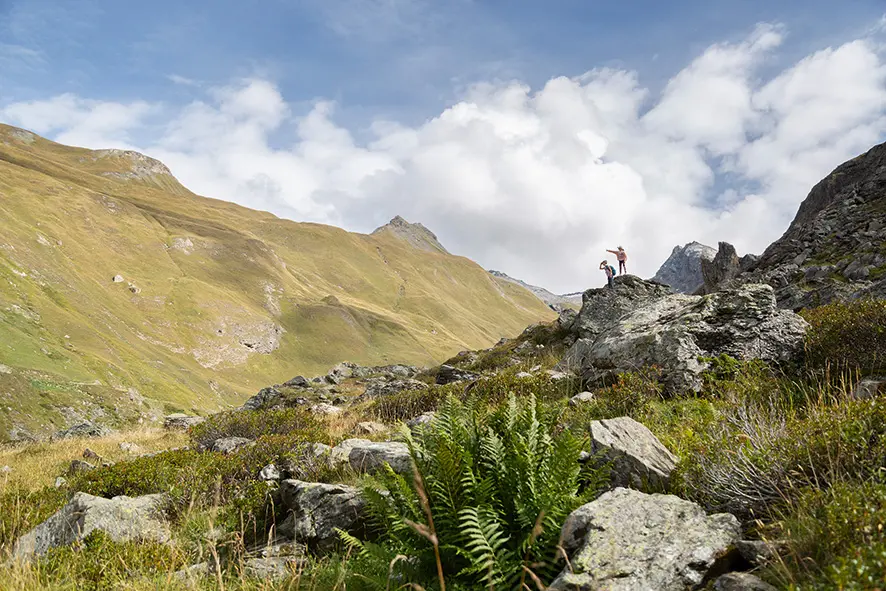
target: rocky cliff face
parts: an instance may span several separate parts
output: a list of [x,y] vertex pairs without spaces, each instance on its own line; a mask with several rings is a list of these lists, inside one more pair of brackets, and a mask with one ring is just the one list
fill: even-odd
[[704,284],[702,272],[702,261],[713,261],[717,250],[694,241],[682,246],[675,246],[670,256],[659,269],[653,278],[654,281],[668,285],[678,292],[692,294]]
[[800,207],[795,218],[783,236],[771,244],[751,268],[738,277],[738,282],[765,282],[775,288],[778,302],[781,307],[794,309],[823,304],[833,300],[857,298],[867,296],[886,297],[886,144],[881,144],[840,166],[815,186]]

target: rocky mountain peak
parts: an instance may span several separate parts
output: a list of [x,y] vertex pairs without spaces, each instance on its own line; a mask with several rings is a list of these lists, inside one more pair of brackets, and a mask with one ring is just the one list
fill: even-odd
[[654,281],[668,285],[678,292],[685,293],[693,293],[703,285],[704,281],[702,273],[702,261],[712,261],[716,254],[716,250],[698,242],[694,241],[682,246],[675,246],[670,256],[662,265],[653,278]]
[[436,235],[421,223],[411,223],[397,215],[385,225],[378,228],[372,232],[372,235],[377,235],[390,234],[407,242],[413,246],[422,250],[439,252],[448,254],[448,252],[437,239]]

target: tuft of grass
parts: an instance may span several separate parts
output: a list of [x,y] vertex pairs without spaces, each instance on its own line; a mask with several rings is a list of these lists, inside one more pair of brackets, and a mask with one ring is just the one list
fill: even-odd
[[831,367],[838,371],[860,371],[864,373],[874,373],[886,370],[886,300],[863,300],[844,303],[834,303],[803,311],[802,315],[810,324],[806,340],[806,357],[809,365],[821,369]]

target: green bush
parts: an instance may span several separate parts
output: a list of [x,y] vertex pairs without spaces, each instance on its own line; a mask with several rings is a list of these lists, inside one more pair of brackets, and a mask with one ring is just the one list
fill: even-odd
[[650,414],[652,405],[662,400],[662,387],[657,378],[658,369],[652,368],[635,372],[626,372],[618,375],[615,384],[595,390],[593,400],[567,409],[562,421],[577,433],[587,431],[590,421],[628,416],[642,422]]
[[861,300],[843,303],[834,303],[804,311],[800,314],[811,324],[807,332],[805,348],[807,361],[814,368],[823,369],[829,366],[839,371],[848,370],[852,371],[859,370],[866,374],[886,370],[886,300]]
[[[438,563],[441,567],[448,587],[515,589],[532,583],[523,566],[548,583],[562,565],[556,564],[560,528],[568,513],[595,495],[606,476],[601,470],[582,469],[577,460],[583,441],[566,430],[556,429],[556,415],[545,410],[531,395],[521,402],[512,394],[505,405],[491,410],[485,400],[472,397],[464,403],[449,397],[432,423],[407,439],[421,479],[390,472],[369,483],[364,492],[369,500],[374,526],[382,537],[382,545],[348,539],[364,566],[359,578],[371,588],[385,588],[392,574],[401,586],[411,583],[427,588],[436,585]],[[438,540],[437,551],[432,540]]]
[[262,436],[273,435],[285,435],[296,433],[312,441],[322,441],[327,438],[324,423],[308,410],[303,408],[286,408],[275,410],[238,410],[213,414],[202,423],[191,428],[189,434],[192,440],[199,445],[209,446],[217,439],[227,437],[242,437],[255,440]]
[[53,588],[69,588],[81,591],[117,591],[126,582],[136,578],[154,579],[159,586],[165,583],[170,573],[187,566],[184,555],[171,544],[149,543],[115,543],[102,532],[95,531],[74,545],[54,549],[39,561],[38,567],[42,574],[54,583]]

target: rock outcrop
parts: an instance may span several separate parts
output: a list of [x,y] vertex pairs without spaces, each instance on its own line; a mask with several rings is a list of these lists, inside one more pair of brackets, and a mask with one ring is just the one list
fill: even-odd
[[772,287],[766,285],[750,284],[704,296],[670,294],[664,285],[627,276],[617,277],[615,289],[595,289],[585,292],[583,307],[571,328],[578,338],[558,366],[560,370],[577,372],[586,380],[592,382],[609,382],[619,373],[647,366],[657,366],[661,369],[660,379],[668,392],[698,391],[701,387],[701,373],[710,365],[704,359],[724,354],[740,359],[756,358],[776,362],[791,361],[800,353],[807,323],[792,311],[778,309]]
[[740,538],[740,527],[736,518],[729,514],[706,515],[700,506],[672,495],[646,494],[628,489],[618,488],[575,510],[567,519],[562,530],[562,545],[569,558],[569,567],[547,588],[551,591],[597,590],[618,591],[654,590],[659,591],[682,591],[700,588],[706,581],[730,569],[734,554],[733,547]]
[[372,235],[392,235],[406,242],[416,248],[423,250],[448,254],[448,252],[437,239],[436,235],[420,223],[409,223],[405,219],[398,215],[392,219],[385,225],[378,228],[372,232]]
[[174,430],[186,430],[191,427],[199,424],[205,421],[205,417],[188,415],[181,413],[174,413],[164,417],[164,428]]
[[412,459],[406,444],[395,442],[362,442],[351,446],[348,456],[348,460],[352,469],[359,473],[373,473],[383,468],[385,464],[389,465],[395,472],[405,474],[412,473]]
[[833,301],[871,296],[886,297],[886,210],[886,144],[880,144],[867,152],[841,165],[814,187],[801,205],[793,221],[783,236],[771,244],[751,267],[736,279],[740,282],[762,282],[774,286],[779,307],[794,309],[818,305]]
[[282,533],[292,534],[295,541],[305,544],[316,551],[323,552],[334,548],[339,539],[336,529],[340,529],[354,535],[362,535],[365,528],[365,502],[357,488],[338,484],[309,483],[297,480],[283,480],[280,486],[280,492],[283,505],[290,514],[280,529]]
[[452,383],[467,381],[472,381],[478,378],[480,375],[445,364],[442,364],[438,370],[436,378],[436,383],[439,385],[444,385]]
[[505,273],[494,270],[487,271],[494,277],[516,284],[526,289],[532,293],[551,308],[558,312],[562,309],[570,309],[573,307],[581,305],[581,293],[575,293],[559,295],[541,287],[529,284],[521,280],[511,277]]
[[78,491],[65,506],[44,522],[17,540],[13,550],[14,557],[20,560],[26,560],[43,555],[53,548],[69,545],[84,538],[94,531],[102,531],[115,542],[140,541],[165,542],[169,540],[169,529],[164,517],[164,510],[168,500],[163,494],[147,495],[133,498],[122,496],[106,499]]
[[650,488],[656,490],[666,490],[670,481],[670,475],[676,467],[677,459],[645,426],[629,417],[621,417],[613,419],[592,421],[590,426],[591,452],[601,460],[609,464],[611,480],[614,486],[640,488]]
[[651,280],[670,286],[675,292],[690,294],[696,292],[704,283],[704,278],[702,274],[702,261],[712,261],[716,254],[716,250],[710,247],[697,242],[691,242],[683,246],[675,246],[667,260],[662,265]]

